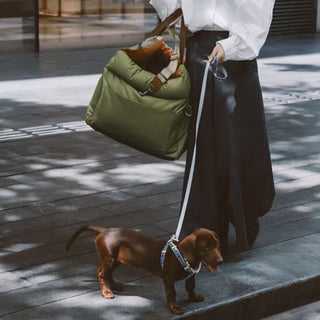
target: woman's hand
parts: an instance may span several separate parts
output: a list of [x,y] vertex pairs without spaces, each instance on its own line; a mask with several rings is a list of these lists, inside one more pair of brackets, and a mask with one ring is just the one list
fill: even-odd
[[212,52],[209,56],[208,58],[212,60],[213,60],[215,56],[218,56],[219,62],[222,63],[224,62],[225,58],[225,52],[223,48],[220,44],[217,44],[214,48]]

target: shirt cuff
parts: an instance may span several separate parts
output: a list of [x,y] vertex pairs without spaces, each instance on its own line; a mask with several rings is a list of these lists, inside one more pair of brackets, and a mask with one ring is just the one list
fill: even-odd
[[233,60],[237,60],[236,58],[235,43],[234,39],[231,35],[230,37],[216,42],[219,44],[223,47],[225,53],[225,57],[224,61]]
[[253,46],[250,46],[243,40],[237,35],[230,35],[229,38],[218,41],[216,42],[218,43],[222,46],[225,52],[225,61],[230,60],[242,61],[243,60],[250,60],[255,59],[258,55],[259,52],[255,52]]

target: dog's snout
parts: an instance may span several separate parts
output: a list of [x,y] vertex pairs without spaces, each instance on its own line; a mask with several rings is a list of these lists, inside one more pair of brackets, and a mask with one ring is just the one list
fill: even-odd
[[220,265],[224,262],[222,257],[219,257],[217,260],[217,265]]

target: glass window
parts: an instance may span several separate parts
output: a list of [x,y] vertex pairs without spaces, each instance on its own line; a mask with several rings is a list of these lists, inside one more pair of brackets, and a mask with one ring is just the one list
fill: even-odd
[[35,12],[36,8],[34,0],[0,0],[0,53],[4,53],[30,51],[35,51],[37,46],[36,35],[36,14]]
[[142,39],[144,35],[150,31],[157,25],[158,21],[157,15],[148,0],[70,0],[66,1],[60,0],[39,0],[39,8],[40,22],[39,26],[40,36],[40,50],[42,51],[62,48],[103,47],[118,47],[133,44]]

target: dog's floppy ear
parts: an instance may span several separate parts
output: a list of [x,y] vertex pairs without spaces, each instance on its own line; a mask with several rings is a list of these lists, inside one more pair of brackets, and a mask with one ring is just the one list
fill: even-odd
[[216,246],[218,242],[218,237],[216,233],[210,230],[206,229],[199,229],[197,233],[196,234],[196,246],[197,250],[201,251],[201,252],[205,251],[208,247]]
[[211,231],[212,234],[214,238],[218,241],[219,241],[219,237],[217,233],[213,231]]

